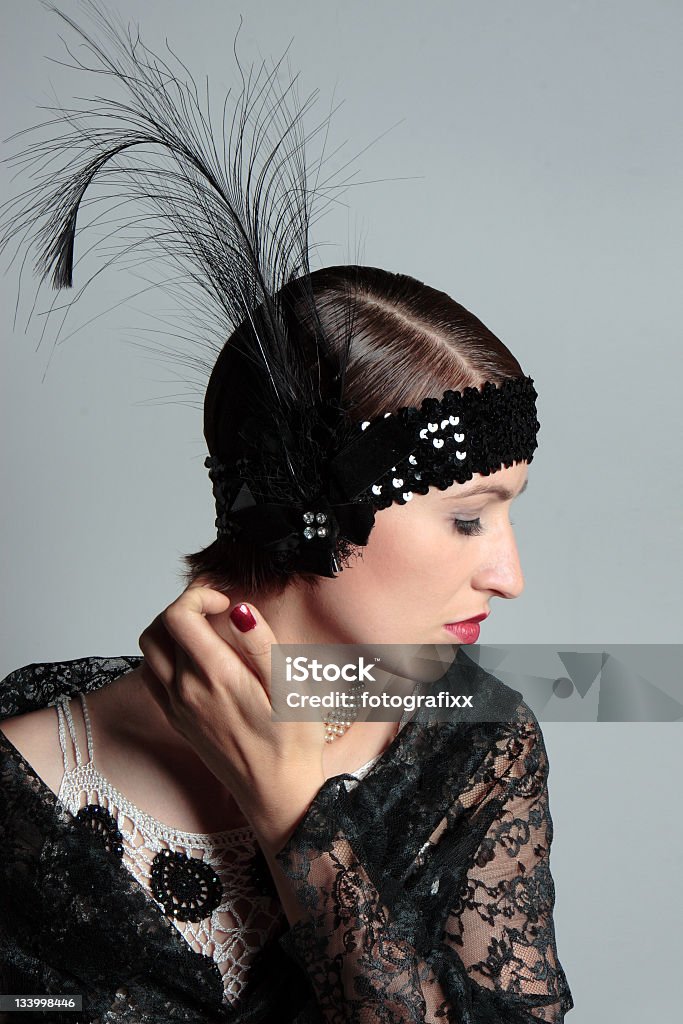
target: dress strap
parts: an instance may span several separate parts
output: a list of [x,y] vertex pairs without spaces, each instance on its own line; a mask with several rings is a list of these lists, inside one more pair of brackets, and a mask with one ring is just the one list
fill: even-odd
[[[67,725],[73,747],[73,756],[75,760],[75,766],[79,767],[83,762],[76,734],[71,708],[71,702],[73,698],[65,697],[56,706],[60,746],[62,751],[65,773],[69,770],[65,724]],[[94,763],[93,741],[90,721],[85,694],[79,693],[76,695],[80,698],[87,740],[87,748],[89,763]]]

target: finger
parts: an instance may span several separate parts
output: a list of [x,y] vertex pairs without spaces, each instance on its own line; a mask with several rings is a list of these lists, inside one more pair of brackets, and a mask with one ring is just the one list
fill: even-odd
[[156,617],[153,621],[143,632],[138,640],[138,644],[149,667],[159,681],[168,687],[173,683],[175,672],[175,644],[163,621],[163,613]]
[[201,670],[180,644],[175,643],[175,683],[170,692],[171,701],[177,700],[185,711],[193,712],[196,700],[201,699],[207,688],[206,684],[212,681],[205,679]]
[[143,682],[146,686],[154,699],[169,720],[171,720],[171,708],[169,696],[165,686],[154,673],[144,658],[141,667],[141,675]]
[[[206,618],[211,615],[218,615],[226,611],[230,604],[230,599],[220,592],[204,586],[191,586],[161,614],[161,618],[164,626],[174,641],[183,649],[206,679],[219,678],[227,663],[236,663],[235,651],[222,638]],[[175,659],[172,666],[175,672]]]
[[175,654],[176,640],[167,625],[168,607],[155,618],[151,624],[146,628],[138,639],[138,643],[152,670],[165,685],[170,686],[173,682],[175,674]]
[[[255,606],[242,602],[234,608],[229,617],[231,636],[230,640],[239,655],[258,677],[270,700],[271,694],[271,645],[277,641],[268,624]],[[255,620],[255,625],[251,627],[251,620]],[[246,631],[240,627],[250,626]]]

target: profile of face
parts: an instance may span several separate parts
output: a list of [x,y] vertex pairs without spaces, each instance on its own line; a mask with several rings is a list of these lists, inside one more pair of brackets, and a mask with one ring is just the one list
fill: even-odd
[[335,579],[322,578],[316,592],[300,593],[305,618],[311,624],[316,642],[367,644],[459,644],[457,637],[445,629],[445,625],[488,613],[492,597],[516,598],[523,592],[524,580],[509,514],[511,503],[526,486],[529,463],[521,462],[485,476],[477,474],[465,484],[455,484],[443,491],[431,486],[426,496],[416,494],[405,505],[395,504],[377,512],[368,543]]

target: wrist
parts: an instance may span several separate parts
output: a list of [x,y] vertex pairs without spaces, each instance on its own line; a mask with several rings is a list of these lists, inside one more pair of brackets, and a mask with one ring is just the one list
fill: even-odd
[[253,828],[260,846],[264,851],[274,855],[282,849],[299,823],[303,819],[320,789],[326,780],[323,772],[316,773],[301,773],[295,781],[289,782],[280,778],[277,787],[271,787],[268,793],[253,802],[244,811]]

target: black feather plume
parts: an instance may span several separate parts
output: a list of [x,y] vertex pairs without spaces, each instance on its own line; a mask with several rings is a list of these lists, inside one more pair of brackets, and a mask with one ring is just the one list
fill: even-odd
[[[334,110],[307,133],[303,123],[318,95],[316,90],[303,105],[297,97],[297,75],[281,86],[286,52],[271,68],[245,69],[233,50],[242,88],[234,103],[227,94],[216,131],[208,97],[203,99],[194,79],[170,50],[166,61],[93,0],[82,0],[95,28],[90,33],[51,3],[45,5],[69,27],[87,58],[76,57],[67,44],[74,68],[97,75],[107,93],[84,100],[79,108],[54,108],[50,119],[29,130],[41,136],[9,161],[35,183],[3,206],[1,246],[33,251],[37,275],[56,289],[72,288],[76,253],[84,233],[83,210],[113,199],[119,220],[108,238],[114,241],[112,260],[153,250],[179,269],[178,290],[188,289],[200,297],[198,313],[204,325],[209,318],[219,348],[239,325],[252,325],[241,334],[244,357],[258,369],[267,384],[262,413],[271,421],[288,483],[284,490],[305,500],[319,475],[321,421],[334,433],[347,427],[341,413],[344,378],[352,338],[351,319],[341,353],[336,347],[333,359],[324,331],[317,331],[318,370],[307,364],[288,327],[287,317],[278,300],[279,289],[296,278],[305,283],[310,270],[311,226],[351,182],[323,180],[325,133]],[[323,363],[334,367],[335,388],[321,411],[320,382]],[[324,142],[321,155],[309,165],[308,144],[316,137]],[[96,183],[97,195],[90,200],[89,189]]]

